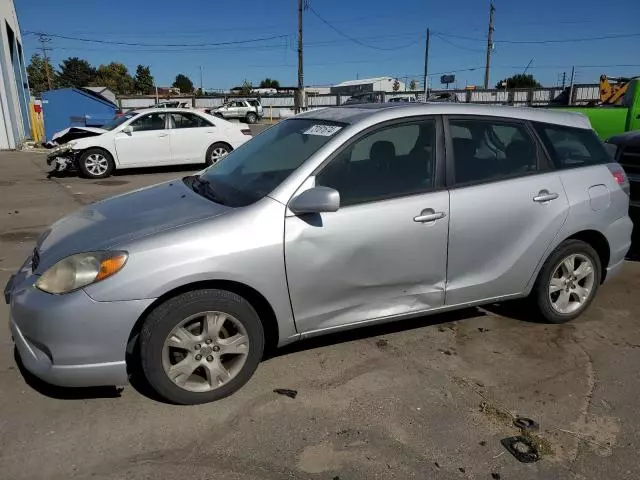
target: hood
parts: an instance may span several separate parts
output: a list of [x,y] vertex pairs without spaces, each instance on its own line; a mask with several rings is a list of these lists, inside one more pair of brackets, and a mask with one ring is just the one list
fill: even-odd
[[634,130],[636,131],[631,131],[618,135],[612,137],[607,140],[607,142],[617,145],[634,146],[640,146],[640,130]]
[[40,261],[37,271],[42,272],[66,256],[77,253],[107,249],[126,245],[127,242],[159,232],[223,214],[233,208],[217,204],[197,194],[187,187],[182,180],[178,179],[173,181],[124,194],[86,207],[58,221],[42,236],[37,245]]
[[108,131],[104,129],[95,127],[69,127],[54,134],[51,139],[51,143],[57,145],[62,145],[76,139],[100,135]]

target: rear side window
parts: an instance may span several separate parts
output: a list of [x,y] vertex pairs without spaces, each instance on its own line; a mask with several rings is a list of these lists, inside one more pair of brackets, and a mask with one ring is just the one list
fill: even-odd
[[536,145],[522,122],[511,122],[507,120],[478,118],[469,119],[456,118],[449,120],[449,130],[452,144],[455,175],[455,184],[463,184],[496,181],[506,178],[538,172]]
[[555,167],[561,169],[581,167],[611,162],[611,159],[597,135],[592,130],[537,123],[534,123],[534,127],[540,136],[548,152]]

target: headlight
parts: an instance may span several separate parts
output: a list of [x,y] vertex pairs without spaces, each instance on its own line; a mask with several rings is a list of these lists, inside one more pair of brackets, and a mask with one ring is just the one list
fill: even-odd
[[105,279],[113,275],[122,269],[127,259],[127,252],[117,251],[119,252],[91,252],[72,255],[60,261],[46,271],[36,282],[36,287],[48,293],[57,294],[67,293]]

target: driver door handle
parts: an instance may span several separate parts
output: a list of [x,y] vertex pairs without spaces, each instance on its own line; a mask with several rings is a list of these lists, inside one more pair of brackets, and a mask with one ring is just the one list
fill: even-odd
[[556,193],[551,193],[547,190],[541,190],[537,195],[533,197],[533,201],[539,203],[543,203],[548,202],[556,199],[560,196]]
[[431,222],[444,218],[447,214],[444,212],[435,212],[433,209],[429,208],[421,211],[419,215],[413,218],[414,222],[420,223],[424,223]]

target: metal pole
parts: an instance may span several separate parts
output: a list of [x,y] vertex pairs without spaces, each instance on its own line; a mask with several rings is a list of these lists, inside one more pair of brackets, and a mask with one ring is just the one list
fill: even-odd
[[427,89],[428,91],[428,58],[429,54],[430,34],[430,30],[431,29],[427,28],[426,35],[425,55],[424,68],[424,77],[423,81],[425,100],[426,101],[428,94]]
[[570,80],[570,84],[568,101],[568,105],[572,105],[574,87],[575,67],[572,67],[571,75]]
[[202,95],[204,94],[203,87],[203,71],[202,66],[199,67],[200,71],[200,94]]
[[43,34],[39,34],[39,41],[41,44],[43,54],[43,58],[45,65],[45,69],[47,81],[48,89],[51,90],[53,89],[51,76],[50,72],[49,61],[47,54],[47,50],[46,44],[52,40]]
[[296,113],[300,112],[302,108],[303,98],[303,86],[304,82],[303,71],[303,0],[298,0],[298,88],[296,98],[297,98],[296,107]]
[[488,33],[487,49],[486,58],[485,74],[484,81],[484,88],[485,90],[489,88],[490,66],[491,60],[491,56],[493,45],[494,21],[494,14],[495,8],[492,1],[490,5],[489,28]]
[[562,77],[562,89],[564,90],[566,83],[566,72],[563,72]]

